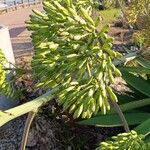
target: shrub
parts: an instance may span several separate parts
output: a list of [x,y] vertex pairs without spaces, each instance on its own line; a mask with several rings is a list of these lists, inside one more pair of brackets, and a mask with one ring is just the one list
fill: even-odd
[[132,0],[130,4],[126,9],[126,17],[129,23],[130,24],[137,27],[138,31],[133,34],[133,38],[132,38],[135,43],[140,46],[142,50],[142,54],[145,58],[150,59],[150,49],[149,51],[150,43],[150,13],[149,9],[150,11],[149,5],[150,7],[150,1],[148,0],[142,0],[140,1],[136,0]]

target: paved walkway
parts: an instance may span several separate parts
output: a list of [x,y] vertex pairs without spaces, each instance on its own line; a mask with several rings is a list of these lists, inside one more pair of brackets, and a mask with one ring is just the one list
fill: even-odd
[[33,50],[33,47],[30,36],[32,34],[28,31],[27,31],[25,23],[26,20],[29,20],[29,15],[32,14],[32,10],[33,8],[35,9],[42,10],[42,6],[41,4],[39,5],[33,6],[25,8],[20,9],[15,11],[0,15],[0,24],[2,24],[8,26],[10,33],[10,35],[14,52],[16,58],[17,57],[18,57],[31,54]]

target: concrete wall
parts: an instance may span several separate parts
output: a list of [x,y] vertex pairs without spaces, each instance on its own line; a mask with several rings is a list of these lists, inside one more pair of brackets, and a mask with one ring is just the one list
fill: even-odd
[[15,64],[15,60],[12,48],[10,37],[8,27],[4,26],[1,26],[0,24],[0,49],[2,49],[2,51],[4,54],[7,60],[12,63]]

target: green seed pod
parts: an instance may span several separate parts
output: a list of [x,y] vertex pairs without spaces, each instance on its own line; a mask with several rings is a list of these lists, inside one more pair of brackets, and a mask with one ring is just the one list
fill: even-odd
[[91,118],[92,114],[92,111],[91,113],[88,109],[87,112],[87,118]]
[[121,72],[115,67],[114,70],[115,75],[118,76],[122,76]]
[[110,105],[108,101],[108,99],[109,98],[105,97],[103,98],[103,102],[107,110],[110,110]]
[[118,102],[118,100],[116,96],[113,92],[111,88],[112,87],[107,86],[106,89],[110,97],[113,101]]
[[95,24],[93,20],[84,8],[80,7],[82,8],[80,9],[83,16],[91,25],[95,26]]
[[82,103],[76,111],[75,111],[73,116],[74,118],[78,118],[81,114],[83,110],[83,105]]
[[116,52],[115,52],[109,48],[104,48],[104,49],[106,52],[107,53],[112,57],[116,57]]
[[86,65],[87,60],[86,59],[82,61],[80,62],[82,63],[80,63],[78,68],[81,69],[83,66],[84,68],[85,63]]
[[69,6],[68,10],[71,15],[75,17],[76,16],[77,18],[78,15],[75,9],[74,9],[70,7]]
[[64,1],[67,5],[67,6],[69,9],[72,5],[72,0],[64,0]]
[[91,88],[88,93],[88,95],[89,97],[93,97],[94,91],[95,90]]
[[82,114],[82,118],[87,118],[87,112],[83,112]]
[[109,68],[108,70],[108,76],[110,83],[114,83],[114,78],[112,74],[112,72]]
[[107,63],[106,64],[106,60],[103,60],[102,63],[102,71],[105,72]]
[[49,2],[47,1],[43,1],[43,6],[49,9],[50,10],[57,10],[56,7]]
[[95,109],[94,114],[95,116],[99,111],[100,107],[99,106],[98,101],[96,101]]
[[72,96],[73,97],[68,98],[67,96],[66,94],[65,99],[67,97],[67,101],[66,99],[63,105],[63,110],[66,110],[75,103],[76,100],[75,95],[74,93]]
[[60,11],[65,15],[68,16],[69,14],[68,10],[63,7],[63,6],[58,3],[60,2],[54,1],[53,2],[53,3],[58,9]]
[[41,12],[37,10],[33,9],[32,8],[33,13],[38,16],[42,18],[45,17],[44,13]]
[[102,93],[99,89],[99,91],[98,104],[100,108],[101,108],[103,104],[103,100]]
[[88,104],[88,110],[93,113],[94,111],[95,113],[96,105],[96,101],[92,98],[91,98]]
[[91,99],[92,98],[87,96],[84,100],[83,98],[84,111],[87,111],[89,106],[89,103]]
[[69,112],[69,113],[73,113],[75,111],[76,105],[74,104],[70,107]]
[[122,57],[122,54],[118,52],[114,52],[116,53],[116,57],[118,58]]
[[104,102],[101,108],[101,112],[105,115],[107,110],[105,105]]

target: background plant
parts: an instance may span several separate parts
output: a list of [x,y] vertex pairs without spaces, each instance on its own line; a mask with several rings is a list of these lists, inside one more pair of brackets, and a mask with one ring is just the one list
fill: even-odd
[[148,15],[149,11],[149,5],[150,1],[148,0],[142,0],[140,1],[136,0],[132,0],[126,8],[126,13],[129,23],[134,24],[132,23],[137,23],[138,19],[142,18],[143,16]]
[[99,0],[99,4],[104,7],[102,8],[104,9],[117,8],[119,8],[121,3],[121,5],[125,5],[125,0]]
[[125,12],[125,16],[130,25],[137,28],[138,30],[133,34],[133,38],[132,38],[135,43],[140,46],[142,51],[142,55],[148,59],[150,58],[150,52],[149,48],[150,44],[150,36],[149,38],[150,30],[150,1],[148,0],[143,0],[139,1],[137,0],[133,0],[126,8]]
[[0,93],[1,97],[3,95],[11,97],[15,97],[15,94],[17,94],[17,92],[15,92],[14,85],[15,81],[14,83],[14,80],[12,80],[13,76],[12,77],[13,71],[13,69],[8,67],[12,65],[6,60],[6,59],[3,53],[2,54],[2,50],[0,50]]

